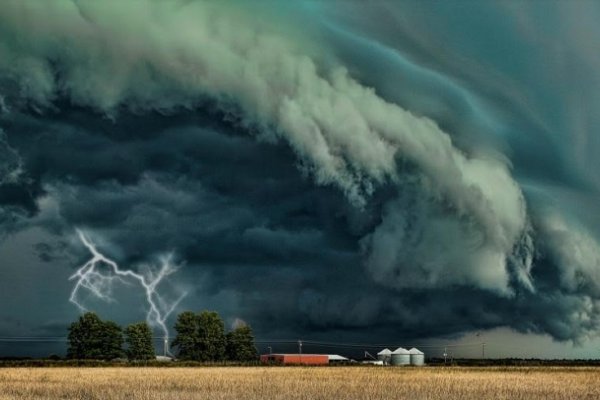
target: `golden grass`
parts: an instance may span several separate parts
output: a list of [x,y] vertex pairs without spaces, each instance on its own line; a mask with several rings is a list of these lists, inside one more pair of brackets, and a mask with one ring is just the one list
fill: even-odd
[[131,368],[110,367],[106,368],[12,368],[0,369],[0,399],[162,399],[386,399],[570,399],[600,399],[600,369],[579,367],[477,368],[338,367],[333,368],[287,367]]

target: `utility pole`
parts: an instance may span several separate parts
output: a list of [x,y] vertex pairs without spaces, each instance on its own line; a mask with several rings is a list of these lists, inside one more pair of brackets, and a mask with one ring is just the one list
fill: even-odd
[[447,346],[446,348],[445,346],[443,355],[444,357],[444,363],[446,366],[447,360]]
[[[484,341],[480,344],[482,344],[482,359],[485,359],[485,347],[486,343]],[[483,338],[481,332],[477,332],[475,335],[476,337]]]
[[272,354],[272,347],[270,346],[268,346],[269,352],[269,354]]
[[482,359],[485,359],[485,347],[486,343],[484,341],[482,344]]
[[167,357],[168,349],[168,340],[165,336],[164,341],[164,347],[163,352],[165,357]]
[[299,361],[301,364],[302,348],[302,341],[300,340],[298,340],[299,357]]

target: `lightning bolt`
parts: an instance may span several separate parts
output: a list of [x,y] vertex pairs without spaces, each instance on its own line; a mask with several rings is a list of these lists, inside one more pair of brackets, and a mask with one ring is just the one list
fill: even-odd
[[[71,293],[69,301],[74,304],[83,312],[88,311],[79,301],[79,293],[83,290],[88,290],[96,297],[107,302],[114,302],[112,295],[112,289],[115,281],[128,285],[132,281],[137,282],[143,288],[148,306],[148,311],[146,317],[147,322],[152,326],[159,328],[162,332],[166,341],[169,341],[169,332],[166,325],[166,321],[187,293],[182,293],[176,301],[169,302],[159,295],[157,288],[162,281],[178,269],[172,262],[172,256],[167,256],[160,258],[160,267],[155,271],[149,269],[144,275],[128,269],[121,269],[117,263],[103,255],[82,231],[77,230],[78,237],[93,256],[68,279],[76,281]],[[107,271],[102,266],[109,267]]]

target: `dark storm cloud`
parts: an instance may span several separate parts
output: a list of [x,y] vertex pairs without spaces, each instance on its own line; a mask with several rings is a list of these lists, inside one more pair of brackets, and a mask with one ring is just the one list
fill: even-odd
[[[365,269],[360,243],[386,244],[370,238],[375,229],[387,230],[386,225],[377,228],[381,218],[394,226],[402,226],[383,211],[387,202],[395,203],[395,190],[382,190],[373,196],[370,207],[361,211],[347,204],[342,194],[331,188],[316,187],[296,168],[290,148],[266,143],[258,143],[244,132],[223,122],[221,114],[161,116],[161,129],[142,138],[137,131],[126,133],[128,125],[146,131],[147,116],[125,116],[125,122],[106,122],[92,114],[74,119],[67,110],[62,117],[28,116],[19,115],[7,125],[27,138],[15,138],[14,142],[38,142],[40,147],[24,147],[20,154],[29,166],[32,179],[45,182],[45,195],[59,206],[54,212],[41,211],[39,222],[53,231],[67,236],[72,234],[73,226],[88,229],[102,236],[123,263],[146,262],[149,256],[173,249],[185,263],[186,283],[193,287],[197,272],[208,277],[208,283],[202,286],[205,295],[229,289],[244,300],[236,313],[255,324],[262,333],[283,326],[297,333],[327,331],[335,329],[376,332],[393,339],[393,327],[402,326],[403,335],[434,335],[506,324],[506,315],[526,311],[532,314],[510,325],[517,329],[553,333],[564,340],[575,335],[563,324],[549,325],[535,313],[549,305],[521,304],[513,298],[500,301],[497,296],[481,290],[444,290],[438,293],[411,287],[411,271],[397,271],[397,277],[386,283]],[[35,247],[43,261],[51,261],[70,249],[59,243],[54,247],[41,243]],[[392,247],[400,254],[414,254],[419,248],[406,239]],[[411,209],[408,203],[403,208],[416,221],[433,219],[427,212]],[[458,270],[444,277],[460,284],[464,271]],[[552,312],[563,317],[568,308]],[[564,302],[571,305],[578,300],[574,297]],[[402,292],[385,287],[403,287]],[[464,246],[478,246],[466,240]],[[529,295],[531,300],[539,301],[538,296]],[[413,227],[427,226],[422,221]],[[393,265],[407,265],[396,260]]]
[[[287,147],[257,142],[242,131],[236,131],[218,120],[223,116],[214,115],[209,118],[197,114],[163,118],[173,123],[162,122],[162,130],[140,138],[137,132],[128,134],[119,120],[110,123],[113,132],[123,130],[115,140],[102,134],[102,119],[91,115],[85,120],[64,115],[57,126],[52,118],[19,116],[9,124],[27,138],[15,139],[36,142],[41,146],[22,150],[21,154],[32,166],[30,175],[45,183],[45,195],[58,207],[40,211],[39,223],[57,233],[71,236],[74,227],[87,229],[103,237],[123,263],[146,262],[149,256],[174,249],[178,257],[185,260],[189,286],[194,286],[195,272],[209,275],[210,285],[201,289],[209,293],[230,289],[243,297],[250,296],[244,316],[260,327],[260,318],[277,317],[277,324],[282,323],[290,309],[306,313],[307,288],[320,289],[321,296],[330,291],[327,282],[336,282],[337,290],[354,289],[356,276],[363,275],[356,239],[374,223],[367,216],[347,204],[342,194],[331,188],[316,187],[296,167],[293,154]],[[70,249],[41,243],[35,249],[45,262]],[[132,117],[137,120],[136,129],[145,130],[146,116]],[[78,167],[87,157],[85,168]],[[106,175],[107,166],[114,172]]]
[[[97,239],[99,245],[122,263],[135,266],[170,250],[185,264],[172,283],[184,285],[191,292],[184,306],[194,308],[213,307],[250,322],[262,336],[336,334],[340,337],[393,339],[443,335],[507,325],[522,332],[547,333],[560,340],[581,340],[597,331],[600,293],[600,248],[594,234],[596,228],[577,221],[573,198],[565,194],[555,203],[543,200],[567,186],[591,202],[596,194],[549,132],[545,109],[521,91],[503,64],[490,73],[474,59],[449,51],[441,61],[433,56],[439,28],[418,41],[427,14],[417,9],[379,11],[379,6],[357,4],[342,10],[338,5],[303,7],[301,17],[314,19],[305,37],[292,22],[286,27],[287,10],[268,13],[272,25],[225,6],[197,3],[170,5],[150,1],[143,10],[130,3],[64,2],[58,3],[9,2],[0,13],[0,128],[0,202],[2,231],[40,227],[56,239],[36,242],[32,250],[50,267],[79,261],[88,256],[73,238],[74,228],[84,229]],[[359,16],[368,15],[404,16],[406,20],[397,33],[392,23],[376,28]],[[482,57],[494,65],[496,57],[482,50]],[[321,47],[309,42],[314,37],[327,38]],[[124,320],[129,310],[110,310]],[[361,22],[354,28],[348,25],[349,15]]]
[[[137,117],[136,133],[127,134],[127,123],[110,122],[113,134],[117,130],[118,140],[103,135],[102,119],[91,117],[80,123],[65,115],[58,123],[44,117],[11,123],[13,129],[21,134],[14,142],[36,142],[38,146],[26,148],[20,153],[28,162],[30,176],[47,183],[46,193],[61,204],[57,223],[64,223],[68,228],[78,224],[92,229],[126,231],[140,229],[151,236],[140,239],[139,246],[187,248],[186,240],[193,240],[195,251],[206,259],[215,257],[251,260],[262,255],[254,249],[263,247],[271,256],[297,260],[296,253],[318,253],[316,244],[325,240],[328,232],[336,229],[336,218],[343,219],[345,206],[342,195],[331,189],[314,187],[296,168],[293,155],[287,147],[257,142],[243,132],[233,133],[232,128],[197,117],[183,116],[162,118],[171,120],[171,126],[165,123],[162,131],[139,138],[139,130],[146,131],[145,124],[152,124],[145,115]],[[204,237],[225,243],[229,240],[243,240],[244,246],[236,250],[240,255],[228,254],[211,242],[202,244]],[[182,231],[170,241],[164,242],[167,232]],[[347,246],[342,237],[335,233],[335,245]]]

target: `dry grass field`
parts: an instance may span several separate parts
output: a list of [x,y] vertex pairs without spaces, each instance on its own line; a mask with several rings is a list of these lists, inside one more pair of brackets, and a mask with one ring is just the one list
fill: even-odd
[[467,399],[600,399],[600,369],[580,367],[445,368],[341,367],[328,368],[290,367],[131,368],[12,368],[0,369],[0,399],[212,399]]

